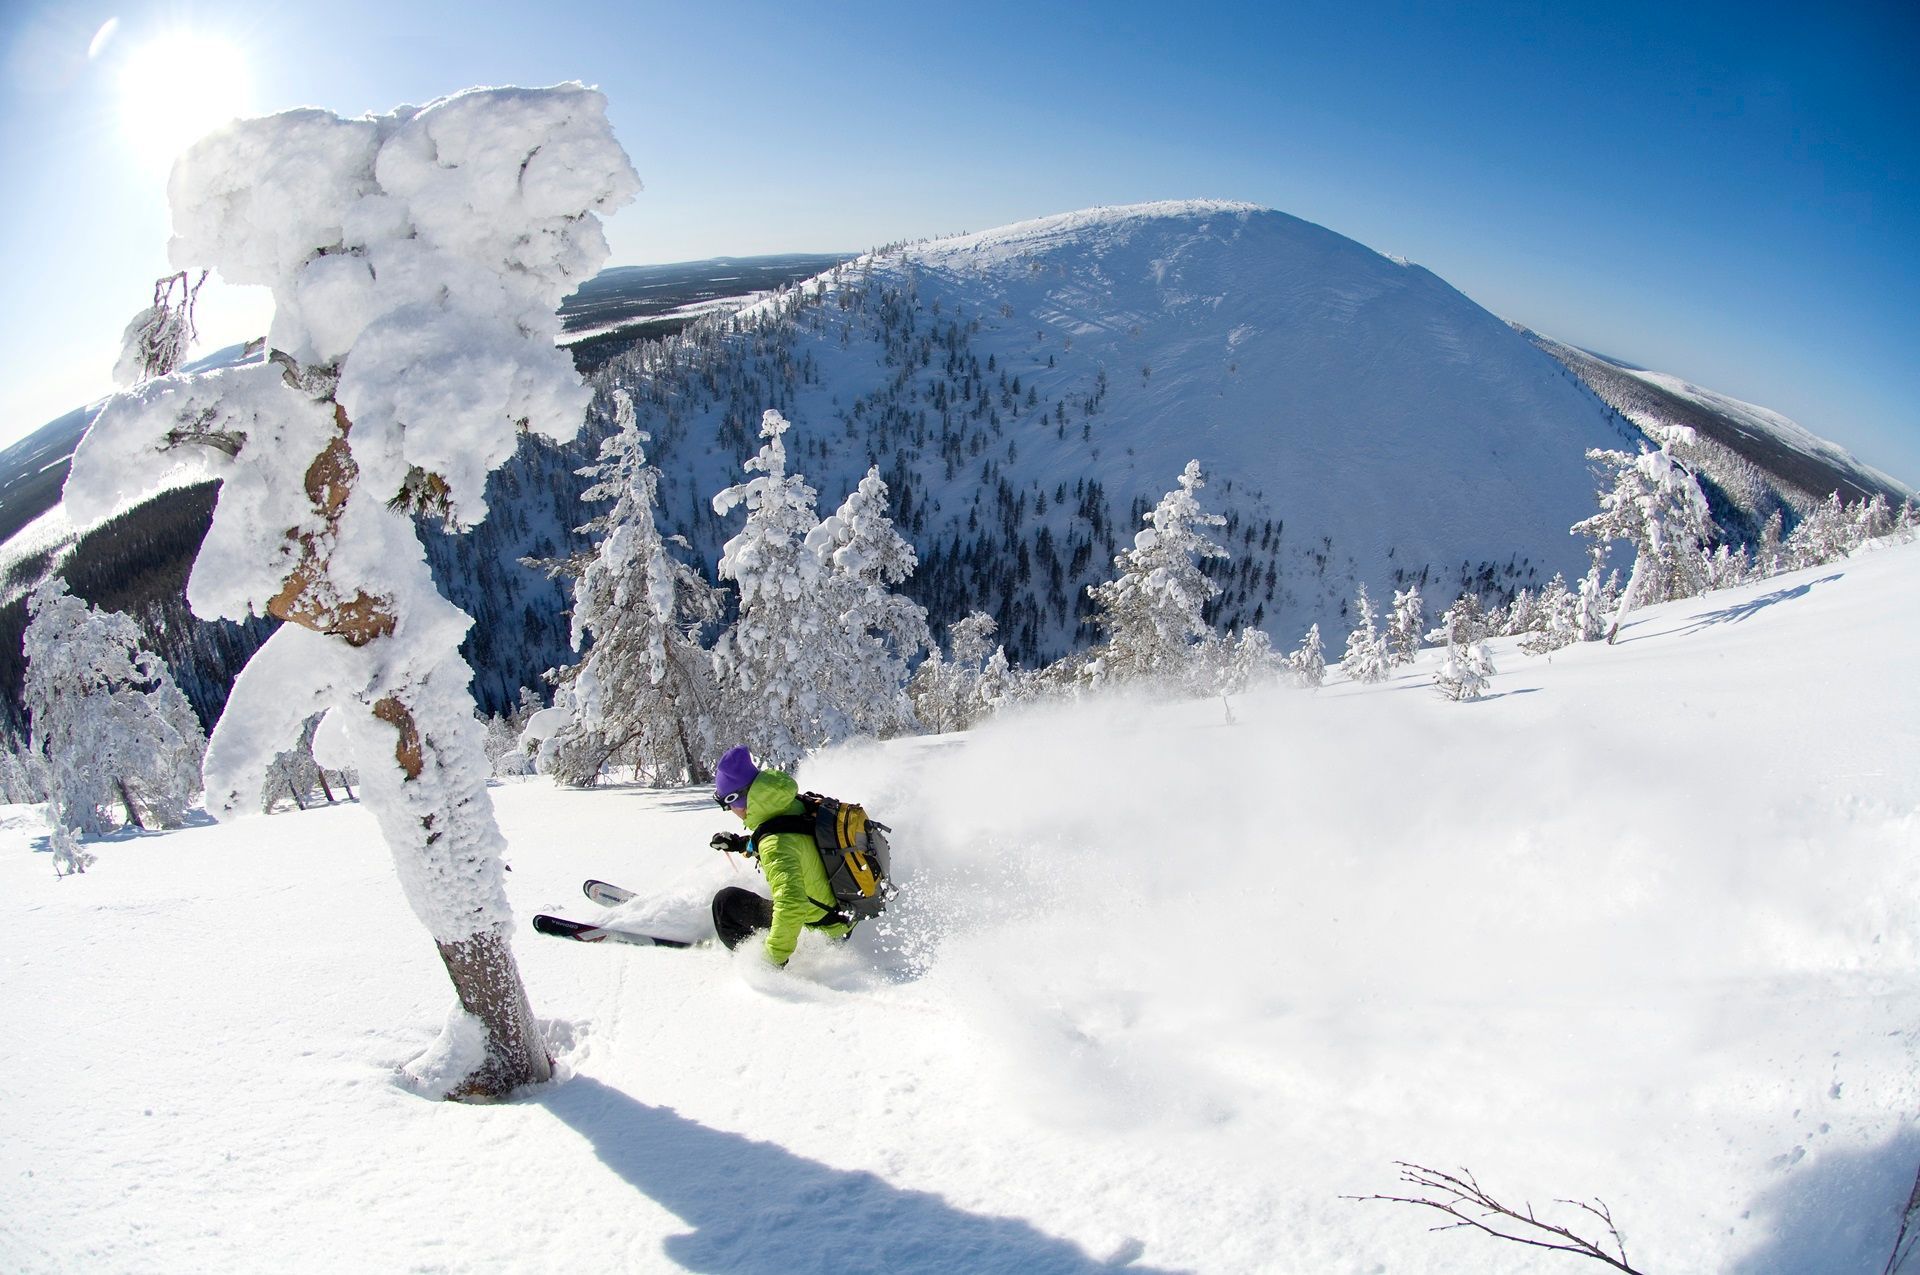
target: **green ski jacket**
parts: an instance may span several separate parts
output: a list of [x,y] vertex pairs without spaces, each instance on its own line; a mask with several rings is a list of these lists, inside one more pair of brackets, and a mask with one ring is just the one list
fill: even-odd
[[[834,896],[814,840],[801,833],[772,833],[762,840],[756,862],[767,882],[773,905],[773,919],[764,944],[768,960],[783,966],[793,954],[801,928],[812,926],[833,937],[844,937],[852,928],[844,922],[824,926],[815,924],[833,910]],[[797,799],[798,784],[784,772],[769,769],[761,771],[748,790],[745,824],[750,832],[767,820],[781,815],[804,815],[805,809]]]

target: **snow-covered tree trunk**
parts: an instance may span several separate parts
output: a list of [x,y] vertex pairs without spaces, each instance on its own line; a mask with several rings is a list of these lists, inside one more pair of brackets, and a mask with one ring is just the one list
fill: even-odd
[[[488,1042],[485,1057],[449,1097],[487,1099],[551,1077],[551,1065],[510,946],[499,838],[486,788],[484,729],[472,715],[468,667],[454,649],[439,653],[396,650],[394,663],[411,669],[430,661],[430,670],[352,693],[366,719],[342,724],[361,760],[365,798],[393,852],[415,911],[425,918],[463,1009],[485,1026]],[[270,615],[385,662],[386,647],[410,645],[398,635],[403,623],[438,608],[422,607],[404,617],[398,597],[369,592],[354,566],[335,566],[350,503],[358,503],[362,521],[385,527],[381,540],[414,539],[405,514],[357,490],[359,475],[349,438],[351,424],[343,407],[329,399],[338,431],[306,470],[304,487],[322,529],[292,537],[293,565],[281,590],[265,603]],[[209,772],[230,775],[232,749],[228,738],[217,738]],[[368,764],[384,746],[392,764]],[[467,618],[442,601],[463,631]],[[260,666],[258,659],[242,672],[243,681]]]
[[[596,214],[626,203],[639,184],[609,128],[600,94],[572,84],[544,90],[480,89],[386,116],[347,120],[313,109],[237,122],[199,142],[177,164],[172,183],[175,265],[215,267],[229,282],[269,286],[276,302],[269,363],[151,381],[107,405],[77,452],[65,497],[79,518],[123,508],[187,471],[222,482],[218,506],[187,586],[190,604],[204,618],[268,613],[285,621],[241,673],[207,753],[208,808],[222,818],[259,811],[266,771],[315,713],[326,713],[315,742],[322,765],[354,765],[413,909],[432,936],[465,1013],[480,1023],[485,1048],[461,1063],[444,1096],[489,1099],[550,1076],[552,1067],[512,958],[499,833],[485,786],[489,768],[458,645],[472,621],[437,592],[412,520],[431,513],[458,530],[486,517],[485,480],[528,430],[561,441],[576,434],[589,400],[566,353],[555,348],[556,307],[607,255]],[[450,1024],[449,1042],[477,1034]]]

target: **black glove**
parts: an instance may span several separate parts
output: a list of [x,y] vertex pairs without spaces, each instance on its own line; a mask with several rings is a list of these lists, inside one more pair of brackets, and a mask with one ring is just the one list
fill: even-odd
[[725,832],[715,833],[709,843],[711,848],[717,851],[729,853],[748,853],[750,838],[744,835]]

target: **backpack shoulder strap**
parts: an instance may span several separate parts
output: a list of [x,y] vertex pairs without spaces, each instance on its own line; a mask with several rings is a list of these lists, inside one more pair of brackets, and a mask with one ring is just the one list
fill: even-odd
[[766,836],[785,833],[798,833],[812,838],[815,830],[815,821],[810,815],[779,815],[764,820],[750,835],[750,847],[756,855],[759,851],[761,843]]

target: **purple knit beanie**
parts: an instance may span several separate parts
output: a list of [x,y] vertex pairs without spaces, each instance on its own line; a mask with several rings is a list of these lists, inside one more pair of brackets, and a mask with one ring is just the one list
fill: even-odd
[[715,796],[719,804],[730,807],[744,806],[750,786],[760,772],[753,762],[749,750],[742,745],[731,749],[720,758],[715,771]]

